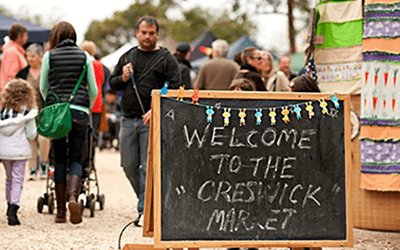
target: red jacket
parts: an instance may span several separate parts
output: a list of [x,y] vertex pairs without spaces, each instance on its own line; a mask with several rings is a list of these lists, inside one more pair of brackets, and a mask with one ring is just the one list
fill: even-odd
[[93,105],[91,111],[95,113],[101,113],[102,107],[102,99],[103,101],[102,94],[102,86],[104,82],[104,73],[103,66],[100,60],[93,60],[92,62],[95,76],[98,93]]

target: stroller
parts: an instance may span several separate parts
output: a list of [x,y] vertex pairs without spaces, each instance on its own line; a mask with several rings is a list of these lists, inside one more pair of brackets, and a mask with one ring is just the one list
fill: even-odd
[[[79,200],[80,204],[81,214],[83,214],[84,208],[90,208],[90,217],[94,217],[95,205],[96,202],[99,202],[100,210],[104,210],[105,200],[105,195],[100,193],[100,190],[97,173],[96,169],[94,165],[94,154],[95,148],[97,144],[97,138],[94,134],[93,129],[90,125],[87,130],[88,132],[86,138],[86,143],[83,163],[83,172],[81,190],[81,194]],[[92,193],[91,188],[95,188],[96,194]],[[81,197],[84,196],[84,198]]]
[[[105,195],[100,193],[99,184],[96,169],[94,165],[94,159],[93,155],[97,139],[93,132],[92,126],[88,125],[88,130],[87,130],[85,147],[83,163],[83,172],[81,190],[80,194],[79,199],[81,214],[83,214],[84,208],[90,208],[90,217],[94,217],[95,207],[96,200],[100,205],[100,210],[104,210],[105,200]],[[51,166],[54,166],[54,155],[50,151],[49,158],[50,165],[47,169],[46,186],[46,190],[44,194],[38,198],[37,203],[37,209],[39,213],[43,213],[43,208],[45,205],[48,206],[49,214],[53,214],[54,209],[55,205],[55,197],[54,193],[55,185],[53,178],[54,168]],[[92,189],[93,185],[95,188],[96,194],[92,193]]]

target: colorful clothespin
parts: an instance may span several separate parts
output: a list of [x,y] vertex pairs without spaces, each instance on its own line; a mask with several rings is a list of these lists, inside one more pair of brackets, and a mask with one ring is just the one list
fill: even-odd
[[329,112],[327,108],[328,103],[323,99],[325,98],[321,98],[319,99],[321,110],[322,108],[322,113],[328,115],[329,115]]
[[192,100],[191,104],[196,103],[196,105],[199,105],[199,95],[198,97],[199,88],[197,87],[195,87],[194,92],[191,98],[192,98]]
[[290,111],[289,111],[287,106],[283,107],[282,108],[281,114],[283,115],[283,116],[282,120],[286,123],[290,122],[290,119],[288,115],[289,115]]
[[232,108],[224,108],[224,111],[222,115],[224,118],[224,126],[228,126],[229,124],[229,119],[231,115],[230,113],[231,109]]
[[179,87],[179,90],[178,95],[176,99],[176,100],[183,101],[184,89],[185,85],[183,85]]
[[243,126],[241,125],[245,126],[245,125],[246,109],[239,109],[239,112],[238,117],[240,118],[239,123],[240,126]]
[[307,108],[305,108],[308,113],[309,119],[311,119],[315,114],[313,110],[312,102],[310,101],[311,102],[307,102],[305,103],[306,107]]
[[208,123],[212,123],[212,117],[214,114],[213,108],[208,106],[206,106],[207,110],[206,108],[207,122]]
[[169,82],[166,81],[164,84],[163,88],[161,89],[160,96],[163,95],[165,96],[168,92],[168,88]]
[[337,101],[339,101],[337,96],[335,95],[337,94],[332,94],[331,97],[331,101],[333,102],[336,109],[339,109],[340,105],[339,107],[339,102]]
[[255,115],[256,119],[256,125],[261,125],[262,121],[262,116],[263,116],[261,107],[260,109],[255,109],[255,111],[256,111],[254,115]]
[[294,109],[293,111],[295,112],[297,120],[302,119],[301,113],[301,109],[297,103],[295,106],[294,104]]
[[276,108],[269,108],[270,111],[269,114],[271,124],[273,127],[276,123],[276,114],[277,116],[276,112]]

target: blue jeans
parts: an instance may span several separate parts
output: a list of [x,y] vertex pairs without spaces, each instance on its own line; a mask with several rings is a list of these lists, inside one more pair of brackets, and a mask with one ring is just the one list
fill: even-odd
[[132,118],[122,117],[119,137],[121,160],[121,164],[125,173],[139,200],[137,206],[138,213],[143,213],[146,181],[147,158],[148,152],[148,145],[149,127],[143,124],[143,119],[139,118]]
[[72,129],[66,137],[56,140],[52,140],[52,145],[54,153],[55,162],[54,165],[55,165],[54,178],[55,184],[66,184],[67,172],[69,166],[69,175],[76,175],[82,178],[83,172],[83,154],[85,150],[85,145],[87,130],[88,128],[89,118],[87,114],[83,112],[71,109],[72,123]]

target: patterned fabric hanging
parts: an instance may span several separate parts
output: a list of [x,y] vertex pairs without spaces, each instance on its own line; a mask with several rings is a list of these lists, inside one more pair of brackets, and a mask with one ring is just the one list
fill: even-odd
[[363,55],[364,64],[361,71],[362,82],[360,143],[361,153],[361,180],[360,187],[367,190],[388,191],[400,191],[400,106],[399,102],[400,94],[400,88],[397,77],[400,67],[400,27],[400,3],[392,1],[378,1],[367,0],[364,9]]
[[315,59],[316,69],[318,73],[319,87],[322,92],[334,92],[356,94],[361,94],[362,43],[363,29],[362,4],[362,0],[339,1],[329,0],[327,1],[320,1],[317,5],[318,20],[316,30],[316,34],[318,42],[316,46]]

